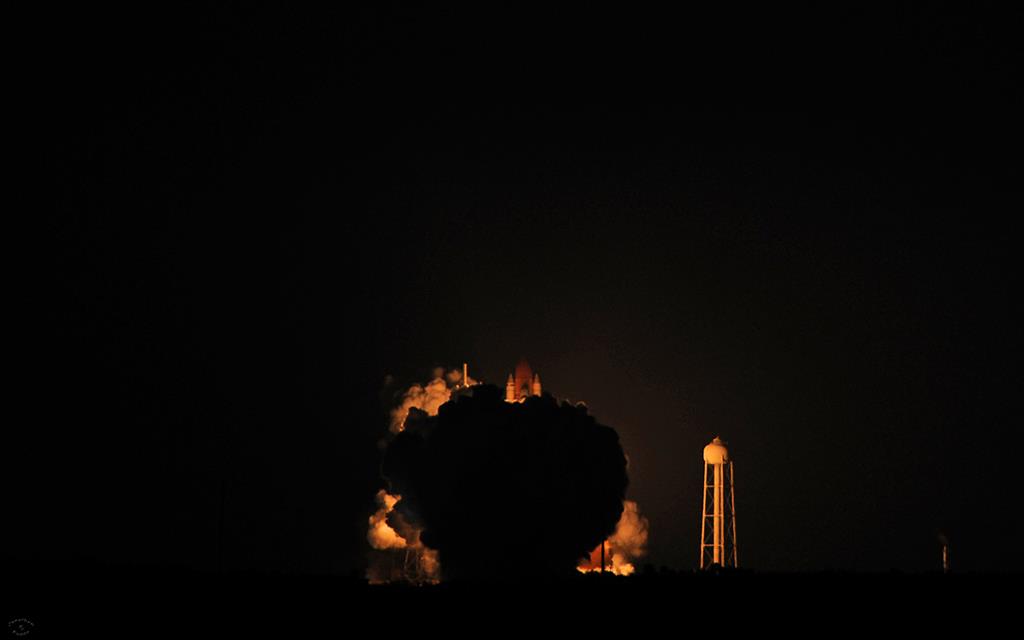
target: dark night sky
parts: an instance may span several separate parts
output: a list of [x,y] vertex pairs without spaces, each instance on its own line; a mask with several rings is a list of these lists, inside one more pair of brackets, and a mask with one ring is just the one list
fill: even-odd
[[585,401],[600,421],[618,429],[631,460],[631,495],[651,521],[650,562],[685,570],[698,562],[701,447],[715,434],[730,442],[736,462],[740,563],[763,570],[936,568],[940,528],[953,539],[955,565],[964,570],[1023,569],[1018,509],[1020,483],[1011,467],[1021,386],[1017,260],[1021,228],[1021,15],[1001,10],[796,13],[648,15],[528,14],[509,8],[440,15],[394,9],[302,16],[238,7],[205,15],[96,13],[63,16],[46,34],[44,95],[54,198],[46,198],[43,302],[22,397],[33,404],[8,505],[20,516],[9,550],[33,563],[359,573],[386,411],[380,395],[384,376],[421,382],[433,366],[469,363],[473,373],[498,384],[523,354],[555,395]]

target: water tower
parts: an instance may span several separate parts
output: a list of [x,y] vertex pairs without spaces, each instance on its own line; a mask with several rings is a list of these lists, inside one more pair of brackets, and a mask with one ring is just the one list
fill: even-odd
[[734,568],[738,566],[737,556],[733,465],[727,448],[719,438],[715,437],[704,449],[704,493],[702,513],[701,546],[700,568],[704,569],[716,565]]

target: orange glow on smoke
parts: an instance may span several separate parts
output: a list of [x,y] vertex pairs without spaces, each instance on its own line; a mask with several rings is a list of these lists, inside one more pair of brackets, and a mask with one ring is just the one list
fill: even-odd
[[[623,504],[623,511],[614,534],[604,543],[605,571],[624,576],[630,575],[636,571],[631,561],[644,555],[649,523],[640,513],[637,505],[634,501],[626,500]],[[601,570],[601,544],[591,552],[590,557],[578,563],[577,570],[584,573]]]
[[601,570],[602,556],[602,545],[604,546],[605,556],[604,560],[605,564],[605,570],[608,570],[607,541],[604,541],[602,544],[594,548],[589,557],[581,561],[577,568],[578,571],[584,573]]
[[[604,556],[604,570],[615,575],[626,576],[630,575],[635,572],[635,568],[633,564],[625,560],[625,557],[620,553],[616,553],[612,551],[612,546],[610,541],[605,541],[603,544],[605,548]],[[577,571],[582,573],[601,572],[601,544],[591,552],[590,557],[582,561],[577,567]]]
[[[373,549],[393,551],[404,550],[401,573],[402,579],[419,584],[433,584],[439,581],[439,565],[437,552],[424,546],[419,539],[419,532],[414,530],[408,540],[395,531],[387,522],[387,518],[402,496],[390,494],[382,488],[377,494],[378,509],[369,519],[369,528],[367,534],[367,540]],[[368,575],[372,584],[376,584],[389,582],[393,579],[386,570],[381,574]]]
[[378,509],[369,519],[368,541],[374,549],[399,549],[407,547],[407,541],[398,534],[387,522],[387,515],[392,511],[401,496],[394,496],[381,489],[377,494]]

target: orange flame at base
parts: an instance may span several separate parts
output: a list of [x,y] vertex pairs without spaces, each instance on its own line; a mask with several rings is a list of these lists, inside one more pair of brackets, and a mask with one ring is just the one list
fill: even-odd
[[636,502],[627,500],[623,504],[623,512],[612,536],[593,550],[588,558],[580,562],[576,569],[582,573],[601,571],[602,547],[604,548],[604,570],[615,575],[628,576],[635,572],[635,568],[631,561],[644,555],[649,523],[639,512]]

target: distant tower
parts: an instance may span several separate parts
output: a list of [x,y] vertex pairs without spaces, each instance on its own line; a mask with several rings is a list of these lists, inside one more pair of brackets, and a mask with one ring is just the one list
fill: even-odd
[[734,568],[738,566],[737,556],[733,464],[729,456],[727,446],[716,436],[704,449],[704,493],[702,513],[701,548],[700,568],[704,569],[716,564],[720,566]]
[[942,548],[942,569],[944,574],[950,573],[950,560],[949,555],[950,545],[949,540],[941,531],[938,535]]

